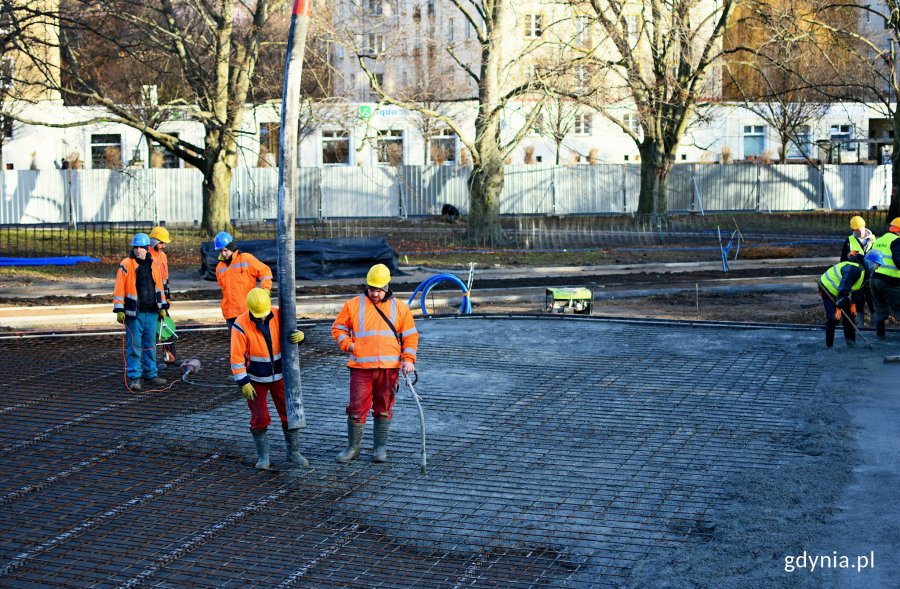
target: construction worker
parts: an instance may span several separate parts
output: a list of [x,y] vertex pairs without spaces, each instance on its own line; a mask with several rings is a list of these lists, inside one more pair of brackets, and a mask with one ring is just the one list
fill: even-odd
[[[169,268],[168,259],[165,249],[171,241],[170,235],[167,229],[161,226],[154,226],[149,234],[150,240],[150,247],[147,252],[153,259],[160,271],[163,283],[164,292],[167,302],[171,303],[171,298],[169,280]],[[175,353],[175,347],[174,343],[170,341],[161,345],[162,357],[165,365],[174,363],[176,358]]]
[[167,381],[157,376],[156,347],[157,321],[166,317],[168,305],[163,288],[162,276],[154,260],[148,253],[150,238],[147,234],[137,233],[131,241],[131,255],[121,261],[116,277],[114,292],[114,311],[117,321],[125,326],[125,339],[128,388],[135,391],[141,390],[145,380],[153,385],[162,385]]
[[149,234],[150,240],[150,247],[148,252],[157,264],[163,281],[165,295],[167,300],[171,301],[169,282],[169,272],[168,257],[164,250],[171,241],[169,232],[165,227],[159,226],[154,226]]
[[850,253],[854,251],[858,252],[863,256],[871,250],[876,238],[872,231],[866,227],[866,221],[860,216],[853,216],[850,220],[850,225],[852,232],[844,243],[841,254],[840,261],[847,261]]
[[374,414],[374,439],[373,462],[386,462],[388,437],[399,374],[398,370],[406,374],[414,371],[419,337],[410,309],[405,302],[395,299],[389,287],[391,277],[389,269],[382,263],[371,267],[367,275],[364,293],[345,303],[332,326],[332,335],[341,350],[351,355],[347,365],[350,369],[349,402],[346,408],[348,436],[348,447],[336,457],[337,462],[348,463],[358,458],[367,416],[371,408]]
[[[867,228],[865,220],[860,216],[853,216],[850,220],[850,225],[852,232],[844,243],[839,261],[847,261],[852,252],[859,252],[862,257],[870,251],[875,241],[876,237],[871,230]],[[861,328],[865,323],[866,306],[870,313],[874,312],[874,308],[870,287],[866,283],[860,291],[863,301],[857,306],[856,325]]]
[[870,282],[874,308],[873,321],[876,327],[876,336],[883,339],[886,334],[885,321],[892,312],[896,317],[900,317],[900,272],[897,265],[900,255],[900,216],[891,220],[888,232],[877,239],[873,246],[873,250],[881,253],[882,261],[874,271]]
[[[246,310],[233,321],[230,349],[231,368],[234,379],[246,400],[250,413],[250,430],[257,452],[256,469],[268,469],[270,465],[267,429],[271,422],[267,402],[267,394],[270,393],[280,418],[287,450],[287,461],[293,465],[308,467],[308,462],[299,451],[299,428],[289,429],[287,416],[281,354],[279,312],[278,307],[272,308],[269,291],[261,288],[253,288],[245,297]],[[301,330],[291,332],[290,341],[295,344],[302,344],[305,338]]]
[[240,252],[232,236],[224,231],[217,234],[214,239],[214,248],[219,252],[216,270],[216,277],[223,296],[220,306],[228,327],[232,326],[236,317],[247,310],[246,297],[250,290],[257,287],[270,291],[272,287],[272,280],[273,276],[270,267],[260,261],[252,254]]
[[846,343],[850,347],[855,347],[856,328],[850,322],[855,320],[858,306],[863,302],[862,290],[866,277],[866,273],[863,263],[863,258],[858,251],[853,251],[848,261],[840,262],[827,270],[819,279],[819,291],[824,305],[825,319],[826,347],[833,347],[836,326],[839,320],[842,324]]

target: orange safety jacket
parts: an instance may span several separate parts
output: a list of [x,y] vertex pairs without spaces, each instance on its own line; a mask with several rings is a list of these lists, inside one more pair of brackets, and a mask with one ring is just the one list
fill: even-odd
[[216,277],[222,291],[223,296],[220,306],[225,319],[230,319],[236,317],[247,310],[246,298],[249,291],[258,286],[268,290],[272,289],[272,272],[268,265],[261,262],[252,254],[235,251],[232,256],[229,265],[220,260],[216,268]]
[[230,350],[231,371],[237,384],[241,386],[251,381],[265,383],[275,382],[283,379],[280,343],[279,312],[277,307],[273,307],[269,315],[262,319],[255,319],[247,310],[239,315],[232,326]]
[[332,327],[332,335],[341,350],[351,354],[347,366],[354,368],[399,368],[401,361],[416,362],[418,342],[419,337],[411,311],[405,302],[396,300],[390,290],[388,297],[377,305],[402,337],[402,348],[390,327],[375,309],[375,304],[364,294],[358,296],[345,303]]
[[[139,303],[136,282],[138,261],[133,258],[125,258],[121,262],[116,275],[114,290],[114,312],[124,312],[127,317],[137,317]],[[167,309],[169,305],[165,297],[162,280],[157,264],[154,260],[151,264],[151,270],[155,288],[155,302],[158,309]]]
[[169,291],[169,268],[167,254],[161,250],[157,250],[153,247],[148,248],[148,253],[154,260],[159,268],[160,274],[164,288],[164,290],[168,295]]

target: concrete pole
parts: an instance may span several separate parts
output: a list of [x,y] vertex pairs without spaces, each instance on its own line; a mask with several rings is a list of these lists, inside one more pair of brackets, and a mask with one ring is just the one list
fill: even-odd
[[288,418],[288,428],[292,429],[306,426],[303,404],[298,348],[289,341],[289,335],[297,329],[295,271],[295,220],[298,167],[298,129],[301,93],[301,75],[312,0],[294,0],[286,57],[283,88],[280,135],[278,202],[278,246],[277,267],[280,316],[282,363],[285,382],[285,396]]

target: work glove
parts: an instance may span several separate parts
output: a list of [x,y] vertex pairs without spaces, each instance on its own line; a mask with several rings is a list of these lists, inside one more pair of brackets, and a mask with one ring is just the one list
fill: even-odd
[[305,335],[303,332],[298,330],[290,334],[289,339],[291,343],[299,345],[305,342]]
[[249,382],[241,386],[241,392],[245,398],[249,401],[255,400],[256,393],[251,383]]
[[167,316],[167,311],[164,309],[160,309],[159,312],[159,317],[163,319],[165,319]]
[[121,311],[115,313],[116,317],[116,321],[120,324],[124,324],[125,320],[125,313]]

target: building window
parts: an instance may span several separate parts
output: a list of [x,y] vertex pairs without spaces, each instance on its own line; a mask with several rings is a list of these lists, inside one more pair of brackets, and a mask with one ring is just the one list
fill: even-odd
[[377,16],[383,14],[383,4],[382,0],[368,0],[368,9],[370,14]]
[[577,93],[587,92],[588,88],[588,78],[586,65],[578,65],[573,68],[573,90]]
[[592,129],[592,118],[590,114],[582,113],[578,113],[574,115],[573,126],[573,131],[575,135],[591,135]]
[[[164,168],[175,169],[181,167],[181,159],[173,153],[155,141],[151,141],[150,168]],[[179,133],[168,133],[177,139]]]
[[377,137],[377,149],[378,163],[393,166],[398,166],[403,164],[403,132],[400,130],[379,130]]
[[454,19],[450,18],[447,25],[448,29],[447,30],[447,38],[449,42],[453,42],[455,39],[455,34]]
[[430,16],[434,16],[435,14],[435,0],[428,0],[427,3],[427,15]]
[[12,139],[14,132],[14,122],[12,118],[6,117],[0,117],[0,126],[2,126],[3,139]]
[[370,52],[375,53],[383,53],[385,50],[385,40],[383,34],[377,34],[369,33],[368,36],[368,45]]
[[524,17],[524,34],[525,38],[540,38],[543,33],[543,16],[540,14],[526,14]]
[[755,125],[743,126],[743,140],[744,158],[756,157],[760,157],[765,150],[765,126]]
[[574,30],[573,41],[575,46],[583,48],[590,46],[590,30],[591,20],[589,16],[583,15],[578,15],[574,20]]
[[638,42],[640,33],[639,30],[639,19],[637,15],[625,15],[624,19],[625,27],[625,33],[630,47],[636,46]]
[[849,124],[844,124],[840,125],[832,125],[830,132],[831,140],[835,147],[842,148],[846,151],[855,151],[856,147],[854,143],[852,143],[853,137],[853,126]]
[[268,122],[259,125],[259,134],[260,142],[258,167],[277,167],[280,149],[280,123]]
[[13,58],[7,56],[0,59],[0,89],[8,90],[13,87],[14,75],[14,62]]
[[91,160],[93,169],[122,169],[122,143],[120,134],[93,134],[91,137]]
[[433,137],[430,142],[431,159],[434,164],[452,164],[456,162],[457,135],[451,130],[446,128],[438,132],[437,136]]
[[472,35],[472,26],[471,22],[467,19],[465,19],[465,38],[467,39],[471,39]]
[[813,153],[813,145],[811,131],[809,126],[804,125],[799,128],[793,138],[789,142],[787,152],[787,158],[811,158]]
[[643,132],[639,117],[636,113],[626,113],[623,118],[623,121],[628,129],[637,136],[639,140],[643,140]]
[[322,163],[325,165],[350,165],[350,140],[348,131],[322,131]]

